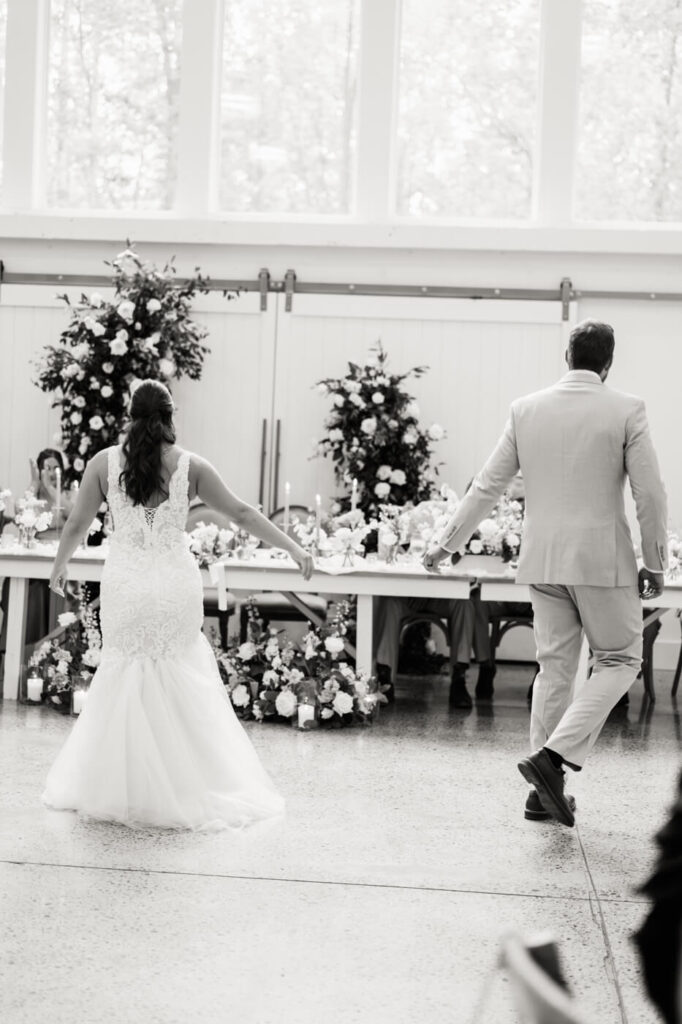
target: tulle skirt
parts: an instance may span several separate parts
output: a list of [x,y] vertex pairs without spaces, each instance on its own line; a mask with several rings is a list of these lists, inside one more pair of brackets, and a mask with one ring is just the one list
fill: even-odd
[[50,808],[75,811],[96,819],[119,822],[128,826],[213,830],[244,827],[284,815],[284,802],[264,769],[225,692],[210,645],[201,632],[184,654],[167,659],[140,657],[107,659],[105,652],[92,682],[84,708],[49,772],[42,800]]

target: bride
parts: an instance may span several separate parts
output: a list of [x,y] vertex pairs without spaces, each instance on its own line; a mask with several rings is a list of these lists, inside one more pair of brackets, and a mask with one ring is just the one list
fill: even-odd
[[261,764],[225,693],[210,645],[201,631],[203,616],[202,580],[183,533],[190,500],[196,496],[265,542],[288,551],[307,580],[314,570],[312,557],[252,507],[234,496],[208,461],[177,446],[171,394],[163,384],[149,379],[137,386],[130,403],[130,424],[122,445],[99,451],[86,467],[76,504],[63,530],[50,581],[51,589],[62,595],[69,560],[105,498],[113,515],[114,529],[101,583],[102,653],[86,705],[49,772],[42,801],[50,807],[127,825],[198,829],[238,828],[283,814],[284,803]]

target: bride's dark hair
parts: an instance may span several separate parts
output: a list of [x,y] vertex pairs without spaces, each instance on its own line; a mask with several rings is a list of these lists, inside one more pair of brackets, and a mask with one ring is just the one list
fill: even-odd
[[175,443],[176,435],[173,419],[174,406],[170,393],[163,383],[148,379],[141,382],[133,393],[129,407],[130,422],[122,448],[125,459],[125,467],[120,474],[119,483],[135,505],[143,505],[154,494],[159,493],[169,496],[162,477],[162,445]]

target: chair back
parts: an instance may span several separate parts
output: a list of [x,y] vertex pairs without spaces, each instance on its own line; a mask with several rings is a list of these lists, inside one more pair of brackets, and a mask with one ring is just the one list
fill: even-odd
[[222,513],[211,508],[202,502],[191,506],[188,513],[185,529],[189,533],[197,526],[199,522],[203,522],[207,525],[214,524],[221,528],[232,529],[231,521]]
[[525,1024],[591,1024],[587,1017],[582,1015],[562,982],[558,960],[556,944],[545,936],[526,942],[519,935],[513,933],[503,937],[500,954],[500,965],[508,972],[521,1022]]

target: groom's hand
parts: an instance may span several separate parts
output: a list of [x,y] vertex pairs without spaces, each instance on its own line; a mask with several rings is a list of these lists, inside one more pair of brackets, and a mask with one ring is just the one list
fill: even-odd
[[662,593],[664,586],[664,573],[651,571],[645,568],[639,569],[639,576],[638,580],[639,586],[639,595],[641,599],[646,600],[652,599],[658,597]]
[[451,557],[452,553],[443,548],[438,545],[435,545],[427,550],[423,557],[422,562],[427,571],[435,573],[439,572],[439,566],[442,561]]

